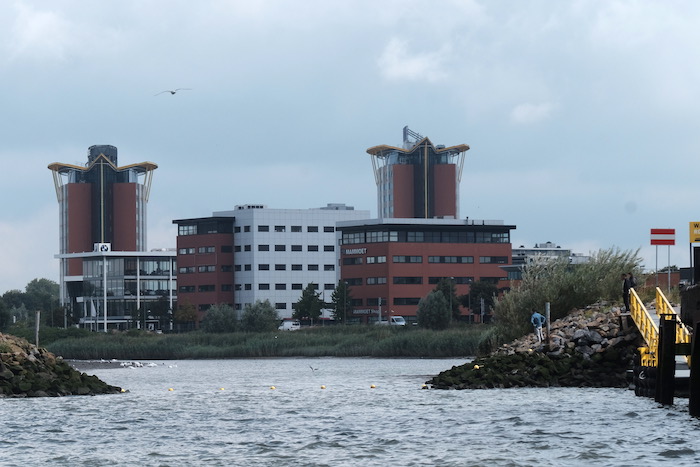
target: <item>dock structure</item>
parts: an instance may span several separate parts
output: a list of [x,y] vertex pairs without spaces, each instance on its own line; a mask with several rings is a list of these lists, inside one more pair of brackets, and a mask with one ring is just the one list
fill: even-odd
[[675,396],[689,396],[689,411],[692,416],[700,416],[700,357],[693,358],[693,352],[700,354],[700,344],[696,345],[697,329],[694,334],[680,318],[679,312],[670,303],[659,287],[657,287],[653,315],[644,305],[634,289],[630,291],[630,316],[642,335],[645,345],[639,348],[639,357],[634,368],[634,379],[635,395],[653,397],[658,402],[665,405],[672,405]]

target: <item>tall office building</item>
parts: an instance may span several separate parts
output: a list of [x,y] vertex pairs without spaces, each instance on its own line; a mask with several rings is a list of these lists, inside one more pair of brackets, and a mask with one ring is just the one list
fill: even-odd
[[82,324],[96,326],[101,313],[100,324],[121,327],[134,316],[137,309],[149,309],[148,302],[160,299],[167,301],[167,308],[172,309],[174,298],[174,251],[146,252],[147,205],[153,172],[158,166],[150,161],[119,167],[117,159],[117,148],[109,145],[93,145],[88,150],[88,160],[84,166],[54,162],[47,167],[52,171],[59,208],[60,244],[59,248],[61,304],[70,308]]
[[434,146],[431,141],[406,127],[403,128],[403,147],[384,145],[375,146],[366,150],[371,155],[378,192],[378,213],[380,218],[451,218],[455,219],[459,217],[459,185],[466,151],[470,148],[465,144],[448,147],[441,145]]

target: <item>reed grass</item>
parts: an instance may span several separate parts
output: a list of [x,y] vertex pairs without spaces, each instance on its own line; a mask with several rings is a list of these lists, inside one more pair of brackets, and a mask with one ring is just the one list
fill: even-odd
[[61,338],[45,345],[48,350],[67,359],[91,360],[100,359],[141,360],[176,359],[208,359],[278,357],[399,357],[431,358],[475,356],[488,330],[489,325],[469,325],[440,331],[412,328],[353,326],[320,327],[295,331],[282,331],[263,333],[247,333],[209,334],[201,332],[163,335],[144,334],[140,335],[91,333],[88,337],[73,338]]

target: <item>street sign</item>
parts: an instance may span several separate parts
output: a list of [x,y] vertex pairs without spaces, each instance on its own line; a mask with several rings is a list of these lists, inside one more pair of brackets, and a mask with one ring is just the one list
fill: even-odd
[[690,243],[700,243],[700,222],[690,222],[689,225],[689,235]]
[[651,229],[651,245],[675,245],[675,229]]

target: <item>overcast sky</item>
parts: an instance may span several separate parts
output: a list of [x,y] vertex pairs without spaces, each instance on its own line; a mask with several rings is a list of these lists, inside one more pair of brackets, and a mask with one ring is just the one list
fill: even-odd
[[[650,243],[650,228],[676,228],[676,246],[670,248],[671,264],[689,266],[688,222],[698,221],[700,114],[700,3],[691,1],[492,1],[192,0],[95,2],[58,0],[0,2],[0,158],[3,162],[0,219],[0,292],[22,288],[35,277],[58,280],[58,207],[49,163],[85,164],[88,146],[105,143],[119,147],[119,166],[146,161],[157,163],[149,205],[148,248],[175,247],[174,219],[205,216],[246,203],[263,203],[272,208],[308,208],[342,202],[377,215],[376,190],[368,148],[380,144],[400,145],[404,125],[442,145],[469,144],[461,185],[460,215],[474,219],[498,219],[518,227],[512,234],[513,247],[550,241],[583,254],[603,248],[640,249],[647,271],[655,268],[657,255]],[[668,265],[668,247],[658,247],[658,268]],[[153,94],[172,88],[192,88],[175,94]]]

